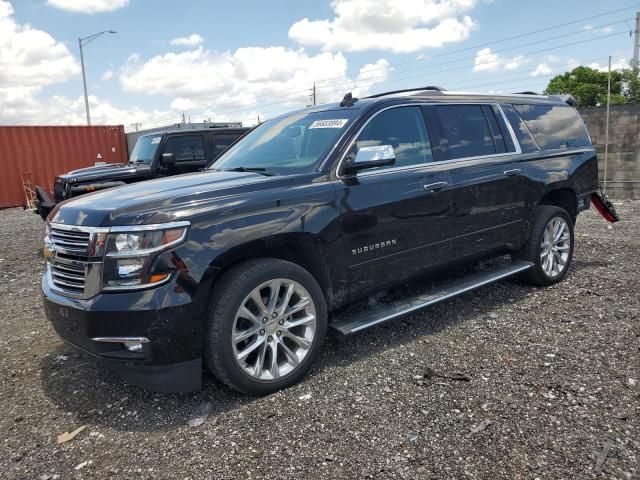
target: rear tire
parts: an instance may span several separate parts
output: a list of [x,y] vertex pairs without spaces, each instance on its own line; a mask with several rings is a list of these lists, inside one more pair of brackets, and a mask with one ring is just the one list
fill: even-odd
[[221,381],[237,391],[252,395],[265,395],[287,387],[297,382],[309,370],[320,350],[327,330],[327,308],[322,290],[312,275],[300,266],[287,261],[276,259],[260,259],[245,262],[233,268],[217,281],[212,296],[209,312],[205,358],[210,371]]
[[529,261],[535,264],[521,275],[522,280],[528,283],[539,286],[547,286],[562,281],[568,272],[573,255],[574,243],[574,225],[570,216],[565,210],[559,207],[542,205],[535,208],[533,218],[530,236],[526,243],[516,255],[519,259]]

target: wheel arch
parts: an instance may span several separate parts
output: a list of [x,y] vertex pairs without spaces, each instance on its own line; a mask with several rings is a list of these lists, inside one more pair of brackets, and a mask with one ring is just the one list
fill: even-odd
[[245,261],[263,258],[275,258],[292,262],[307,270],[315,279],[321,288],[328,305],[330,305],[333,291],[333,281],[329,265],[325,259],[329,252],[322,252],[325,248],[318,237],[310,233],[294,233],[282,235],[272,236],[251,241],[238,245],[217,256],[210,264],[212,275],[210,279],[214,285],[221,276],[235,266]]
[[573,188],[566,186],[558,186],[556,187],[552,187],[543,195],[537,205],[549,205],[561,207],[569,214],[574,224],[576,220],[578,212],[577,210],[578,206],[577,194]]

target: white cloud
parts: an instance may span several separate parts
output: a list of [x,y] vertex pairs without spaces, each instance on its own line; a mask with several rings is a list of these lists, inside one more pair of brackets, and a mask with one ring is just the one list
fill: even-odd
[[320,47],[325,51],[349,51],[386,50],[398,53],[408,53],[431,47],[439,47],[448,43],[466,40],[476,24],[468,15],[461,15],[471,10],[476,6],[478,0],[450,0],[446,2],[435,0],[332,0],[331,5],[335,17],[331,19],[312,20],[305,18],[293,24],[289,31],[289,37],[304,46]]
[[[612,61],[611,70],[617,70],[630,68],[630,64],[629,60],[623,59],[618,58],[618,59]],[[601,64],[597,62],[594,62],[587,65],[590,68],[605,72],[608,71],[608,62]]]
[[113,11],[124,7],[128,5],[129,0],[47,0],[48,4],[54,7],[71,12],[92,14],[96,13]]
[[567,61],[567,70],[572,70],[577,67],[580,66],[580,62],[577,60],[573,58],[569,58]]
[[598,34],[602,33],[606,34],[610,33],[613,31],[613,27],[609,25],[597,28],[591,24],[587,24],[582,28],[586,31],[593,32],[591,33]]
[[101,81],[106,82],[112,79],[114,75],[114,71],[112,69],[108,69],[100,76]]
[[[73,99],[63,96],[55,95],[43,101],[32,97],[26,102],[21,102],[16,108],[4,109],[1,120],[5,123],[20,124],[47,124],[60,125],[64,124],[75,125],[81,125],[86,124],[84,97],[80,95]],[[169,118],[171,111],[146,111],[136,107],[121,109],[113,105],[109,101],[90,95],[89,100],[92,124],[122,124],[127,125],[135,123],[147,123],[154,122],[156,118]],[[167,123],[179,122],[179,115],[175,114]]]
[[65,45],[57,41],[46,32],[34,28],[28,25],[19,25],[13,17],[14,11],[9,1],[0,0],[0,106],[0,121],[7,124],[9,120],[20,118],[21,109],[28,109],[38,104],[35,96],[46,86],[64,81],[80,73],[80,67]]
[[[71,78],[80,79],[80,67],[65,45],[55,40],[50,34],[27,25],[20,25],[15,21],[13,8],[9,2],[0,0],[0,123],[7,124],[82,124],[86,123],[84,101],[82,96],[72,99],[56,95],[41,100],[40,95],[44,87],[63,82]],[[118,109],[108,102],[91,96],[90,100],[92,119],[95,123],[132,123],[138,121],[152,121],[160,112],[148,112],[134,108],[126,110]],[[102,79],[114,74],[110,69],[102,75]],[[166,116],[168,112],[161,113]]]
[[552,69],[545,63],[540,63],[536,68],[530,75],[534,77],[548,75],[552,72]]
[[[199,118],[210,117],[214,120],[236,120],[250,113],[253,119],[260,113],[262,118],[276,110],[284,111],[310,104],[311,85],[319,79],[332,79],[317,84],[317,103],[339,100],[345,92],[352,91],[357,95],[364,95],[373,84],[384,81],[390,69],[387,61],[382,59],[362,67],[354,79],[347,76],[347,61],[341,53],[322,52],[312,56],[302,48],[294,50],[283,47],[249,47],[223,53],[212,51],[201,47],[181,52],[170,52],[144,60],[138,55],[132,55],[121,70],[120,83],[125,91],[151,95],[161,95],[171,99],[171,108],[175,111],[184,111]],[[258,113],[252,106],[257,104],[263,105]],[[222,118],[226,115],[234,118]]]
[[476,72],[506,70],[513,70],[517,69],[528,61],[522,54],[514,57],[503,57],[496,53],[493,53],[490,48],[485,48],[478,51],[475,57],[473,71]]
[[183,46],[194,47],[200,45],[204,42],[204,38],[198,34],[193,33],[189,36],[185,37],[178,37],[171,40],[170,43],[172,45],[179,46]]

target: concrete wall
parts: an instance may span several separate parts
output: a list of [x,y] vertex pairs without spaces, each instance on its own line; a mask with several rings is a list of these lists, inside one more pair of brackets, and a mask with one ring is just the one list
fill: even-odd
[[[614,199],[640,199],[640,104],[611,105],[609,128],[609,152],[607,166],[607,194]],[[586,124],[593,143],[598,151],[600,184],[604,184],[606,107],[592,107],[580,109],[580,113]]]

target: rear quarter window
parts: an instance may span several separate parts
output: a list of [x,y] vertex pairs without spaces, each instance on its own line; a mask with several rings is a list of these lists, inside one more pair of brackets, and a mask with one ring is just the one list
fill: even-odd
[[582,120],[575,109],[569,106],[553,105],[533,105],[529,104],[521,105],[513,106],[520,115],[538,144],[543,149],[556,149],[591,146],[587,130]]

